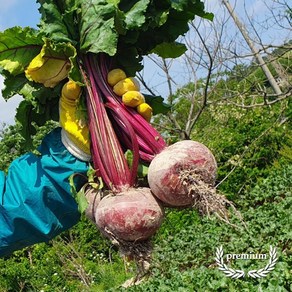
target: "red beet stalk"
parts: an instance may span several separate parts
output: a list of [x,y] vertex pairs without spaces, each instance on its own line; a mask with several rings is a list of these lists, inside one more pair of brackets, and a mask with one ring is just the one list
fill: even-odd
[[[114,105],[119,111],[127,120],[131,126],[134,131],[137,141],[139,145],[139,154],[141,159],[150,162],[156,154],[160,153],[166,146],[165,142],[161,135],[139,114],[133,108],[127,107],[123,104],[121,98],[114,93],[112,88],[107,82],[107,75],[109,71],[109,67],[106,55],[101,55],[100,59],[98,60],[92,56],[89,56],[90,61],[95,67],[96,72],[93,72],[93,77],[98,85],[104,97],[106,102]],[[114,115],[113,118],[116,122],[118,129],[122,134],[123,138],[124,137],[128,136],[127,128],[120,127],[119,115]],[[129,147],[127,139],[122,139],[121,144],[125,145]]]
[[[84,68],[81,69],[87,90],[87,104],[89,119],[89,126],[93,156],[93,162],[95,167],[98,171],[106,185],[115,192],[119,192],[135,184],[135,180],[137,176],[138,162],[139,164],[138,145],[137,140],[132,129],[127,120],[119,110],[115,108],[113,103],[108,102],[105,106],[103,95],[97,82],[98,78],[94,78],[95,71],[87,55],[83,58],[84,64]],[[133,154],[133,162],[130,169],[125,157],[124,153],[108,115],[106,106],[116,114],[119,118],[120,123],[127,128],[129,140]]]

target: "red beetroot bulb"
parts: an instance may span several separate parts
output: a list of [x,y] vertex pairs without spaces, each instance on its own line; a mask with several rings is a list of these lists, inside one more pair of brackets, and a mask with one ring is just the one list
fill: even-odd
[[149,188],[132,188],[126,191],[121,192],[113,196],[109,195],[103,198],[97,206],[95,214],[95,220],[98,227],[103,234],[107,237],[127,241],[142,241],[148,239],[157,231],[161,224],[164,216],[163,208],[152,194]]
[[189,140],[185,140],[176,143],[166,148],[156,156],[154,158],[150,164],[148,172],[148,181],[150,188],[154,195],[167,205],[173,207],[178,207],[191,206],[193,203],[195,192],[195,185],[203,183],[210,186],[214,185],[216,177],[217,167],[216,161],[210,150],[204,145],[198,142]]

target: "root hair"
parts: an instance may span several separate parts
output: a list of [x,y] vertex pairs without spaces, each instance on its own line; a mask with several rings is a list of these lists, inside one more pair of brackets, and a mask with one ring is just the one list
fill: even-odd
[[138,241],[125,241],[121,239],[116,236],[107,228],[104,229],[106,236],[110,239],[113,244],[118,247],[120,253],[124,260],[128,262],[131,261],[135,263],[137,271],[135,276],[125,282],[122,286],[124,287],[128,287],[139,284],[144,278],[148,275],[150,267],[151,256],[153,248],[150,240]]
[[213,214],[222,221],[234,227],[238,227],[230,222],[229,217],[230,213],[228,207],[232,209],[241,222],[243,222],[242,216],[237,210],[232,202],[228,200],[225,196],[219,193],[216,189],[210,182],[211,180],[208,175],[207,171],[204,171],[196,169],[189,170],[180,170],[180,178],[183,184],[188,190],[188,195],[192,197],[192,207],[199,211],[200,215],[209,217]]

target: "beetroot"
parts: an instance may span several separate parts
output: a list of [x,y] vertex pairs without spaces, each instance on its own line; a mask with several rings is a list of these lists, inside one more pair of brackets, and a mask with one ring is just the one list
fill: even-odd
[[88,188],[85,193],[86,198],[88,203],[88,207],[86,208],[85,213],[86,217],[90,219],[91,221],[95,222],[95,211],[97,207],[100,202],[101,198],[101,190],[97,190],[93,188]]
[[[91,143],[91,150],[96,177],[100,178],[104,185],[103,193],[109,193],[99,203],[91,201],[92,197],[88,196],[89,206],[86,212],[90,219],[94,215],[95,223],[103,234],[119,245],[125,241],[146,241],[154,234],[161,224],[163,213],[161,208],[149,189],[145,188],[135,189],[139,162],[142,157],[149,159],[165,147],[165,143],[160,137],[159,133],[134,111],[128,112],[122,103],[121,98],[114,95],[106,80],[109,68],[105,57],[101,57],[100,63],[93,59],[91,55],[86,55],[80,68],[86,85],[86,95]],[[132,153],[132,162],[128,163],[124,152],[129,149]],[[136,132],[139,131],[146,135],[143,140]],[[142,119],[141,125],[134,121]],[[145,151],[149,151],[148,155]]]
[[214,185],[216,177],[217,166],[215,158],[209,149],[199,142],[189,140],[185,140],[176,143],[166,148],[154,158],[150,164],[148,174],[148,181],[151,189],[155,196],[168,205],[175,207],[186,206],[194,205],[194,199],[202,190],[202,184],[205,189]]
[[98,205],[95,212],[95,221],[101,232],[107,237],[125,241],[142,241],[147,239],[153,235],[157,231],[161,224],[163,219],[163,210],[162,208],[152,194],[149,188],[133,188],[117,194],[113,196],[109,195],[103,198]]

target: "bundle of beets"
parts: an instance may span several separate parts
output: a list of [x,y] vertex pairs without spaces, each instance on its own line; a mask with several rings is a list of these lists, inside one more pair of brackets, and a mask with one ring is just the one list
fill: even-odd
[[[91,149],[94,169],[99,180],[103,182],[103,187],[98,189],[100,197],[93,214],[96,224],[104,235],[120,246],[121,251],[129,258],[145,263],[149,257],[148,239],[160,228],[164,215],[163,207],[196,207],[201,214],[217,213],[224,218],[226,214],[226,199],[215,191],[214,186],[217,168],[215,159],[207,147],[196,141],[183,141],[167,146],[163,138],[150,124],[151,107],[142,100],[146,110],[137,110],[139,103],[135,104],[135,96],[127,106],[125,94],[134,88],[122,85],[122,91],[118,95],[114,87],[125,79],[135,82],[134,75],[143,68],[141,64],[143,56],[153,53],[165,58],[174,58],[183,54],[187,48],[175,40],[188,31],[188,24],[196,15],[212,20],[212,14],[204,12],[204,4],[199,0],[172,1],[168,0],[121,1],[97,0],[38,0],[41,19],[38,29],[14,27],[0,33],[0,71],[5,79],[5,88],[2,95],[7,99],[16,94],[21,94],[24,98],[18,109],[16,117],[22,125],[22,133],[29,148],[32,135],[36,132],[35,125],[43,125],[47,120],[58,119],[58,102],[62,88],[68,79],[83,87],[81,100],[86,104],[91,141]],[[148,166],[148,186],[140,187],[137,179],[138,167],[142,162]],[[132,154],[130,164],[124,153],[128,151]],[[136,92],[140,87],[134,83]]]

